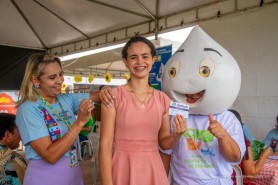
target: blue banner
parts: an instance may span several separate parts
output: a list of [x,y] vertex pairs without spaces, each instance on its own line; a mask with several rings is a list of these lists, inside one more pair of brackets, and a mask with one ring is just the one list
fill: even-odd
[[162,72],[164,68],[165,65],[169,59],[172,55],[172,45],[167,45],[169,46],[165,46],[156,48],[156,53],[157,57],[156,61],[155,61],[149,76],[150,76],[150,82],[152,86],[153,87],[158,90],[162,90],[161,85]]

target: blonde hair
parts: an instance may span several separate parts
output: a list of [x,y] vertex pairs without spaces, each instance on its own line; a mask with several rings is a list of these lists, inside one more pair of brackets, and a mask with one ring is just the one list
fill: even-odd
[[21,85],[19,95],[19,100],[17,103],[17,107],[18,107],[27,100],[34,101],[38,100],[37,99],[37,94],[38,94],[34,88],[33,89],[33,84],[31,80],[32,76],[36,77],[38,80],[44,73],[44,67],[51,63],[57,62],[60,66],[62,68],[61,62],[59,58],[53,55],[52,55],[45,53],[37,53],[32,55],[28,58],[27,65],[26,64],[25,72]]

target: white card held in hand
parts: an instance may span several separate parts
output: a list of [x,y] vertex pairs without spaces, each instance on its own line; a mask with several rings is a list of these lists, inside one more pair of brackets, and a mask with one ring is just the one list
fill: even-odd
[[170,105],[169,113],[170,115],[174,115],[178,114],[182,115],[186,118],[188,118],[189,106],[186,104],[174,102],[171,102]]

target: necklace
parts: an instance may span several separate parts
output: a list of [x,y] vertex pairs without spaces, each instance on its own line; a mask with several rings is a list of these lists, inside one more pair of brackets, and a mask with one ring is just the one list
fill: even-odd
[[150,88],[151,88],[149,85],[149,88],[145,97],[143,101],[140,100],[140,99],[130,87],[129,85],[129,87],[131,91],[134,95],[136,99],[140,102],[141,106],[141,108],[145,108],[145,102],[149,94]]

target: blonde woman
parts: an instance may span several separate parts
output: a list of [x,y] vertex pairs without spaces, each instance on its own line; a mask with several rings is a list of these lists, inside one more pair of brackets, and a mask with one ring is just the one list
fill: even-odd
[[[64,81],[63,72],[59,58],[45,53],[40,53],[30,56],[26,68],[20,91],[20,98],[18,104],[18,109],[16,117],[16,121],[24,144],[26,149],[26,157],[29,161],[23,184],[30,185],[46,185],[50,184],[69,185],[83,185],[82,173],[78,163],[77,157],[76,142],[78,138],[78,134],[89,119],[93,108],[93,102],[99,102],[100,98],[98,92],[92,93],[83,93],[61,94],[61,87]],[[76,120],[75,115],[78,111],[78,116]]]

